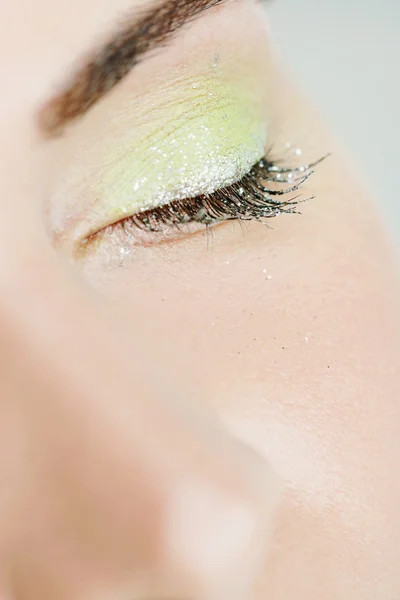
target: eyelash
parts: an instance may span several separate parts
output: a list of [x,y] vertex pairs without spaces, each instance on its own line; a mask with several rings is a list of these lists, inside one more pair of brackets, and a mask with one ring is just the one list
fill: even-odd
[[[281,214],[298,213],[297,205],[312,198],[301,199],[298,193],[303,183],[314,173],[314,169],[323,159],[310,164],[291,168],[270,159],[267,155],[252,167],[250,171],[238,182],[209,194],[176,201],[144,210],[121,220],[90,236],[85,242],[91,242],[100,235],[109,232],[127,235],[134,241],[136,235],[144,232],[148,234],[163,234],[167,237],[186,232],[182,229],[187,225],[196,224],[208,227],[230,220],[253,220],[261,222]],[[152,243],[156,243],[159,239],[152,237]]]

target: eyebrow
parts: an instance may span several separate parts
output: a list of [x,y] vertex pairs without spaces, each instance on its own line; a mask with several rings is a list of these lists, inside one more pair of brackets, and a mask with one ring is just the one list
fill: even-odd
[[176,32],[211,8],[224,4],[227,0],[165,0],[148,9],[138,18],[129,19],[104,45],[90,54],[81,67],[77,69],[68,82],[62,87],[61,91],[48,101],[39,112],[39,125],[42,132],[48,137],[57,136],[68,124],[82,116],[96,103],[116,86],[141,60],[150,51],[167,43]]

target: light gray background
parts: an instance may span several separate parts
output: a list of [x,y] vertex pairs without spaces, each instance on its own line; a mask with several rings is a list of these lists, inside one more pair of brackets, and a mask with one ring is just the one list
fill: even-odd
[[346,144],[361,166],[367,181],[379,203],[396,245],[400,251],[400,0],[272,0],[267,7],[273,36],[281,54],[286,60],[301,86],[311,94],[316,105]]

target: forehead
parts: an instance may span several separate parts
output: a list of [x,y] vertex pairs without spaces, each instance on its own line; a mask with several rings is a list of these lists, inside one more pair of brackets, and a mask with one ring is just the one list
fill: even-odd
[[94,44],[98,43],[128,14],[133,14],[151,5],[153,0],[56,0],[24,0],[20,2],[9,1],[0,3],[0,23],[7,23],[7,27],[2,27],[2,33],[0,37],[0,73],[2,81],[9,90],[25,89],[25,94],[34,94],[38,96],[53,91],[46,86],[54,86],[59,80],[61,75],[70,70],[72,62]]

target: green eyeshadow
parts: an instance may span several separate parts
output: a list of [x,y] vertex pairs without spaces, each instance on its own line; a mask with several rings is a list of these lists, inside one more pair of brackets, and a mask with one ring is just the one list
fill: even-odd
[[102,210],[107,211],[108,219],[112,222],[126,215],[135,213],[176,200],[211,193],[242,178],[265,153],[267,126],[261,99],[253,91],[245,89],[241,81],[231,82],[224,78],[206,74],[190,80],[185,86],[180,85],[157,91],[157,100],[153,102],[146,101],[146,107],[131,134],[124,132],[119,141],[106,155],[104,169],[96,190],[96,204],[100,203]]

